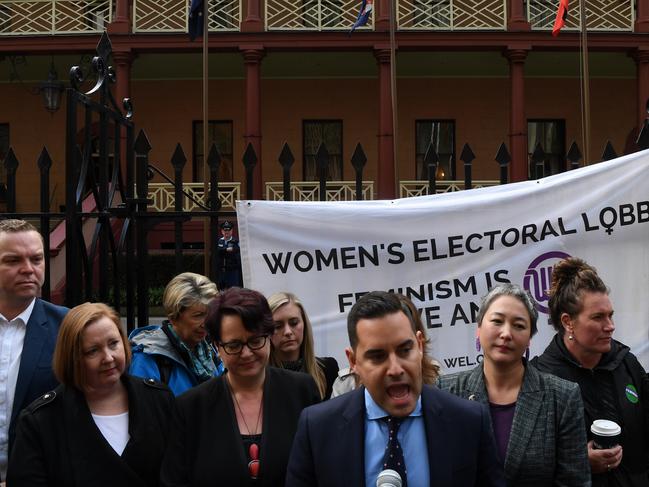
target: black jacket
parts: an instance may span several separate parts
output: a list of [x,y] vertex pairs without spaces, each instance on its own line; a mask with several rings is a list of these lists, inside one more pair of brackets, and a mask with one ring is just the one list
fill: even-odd
[[83,394],[76,389],[62,385],[36,400],[22,412],[18,422],[16,438],[9,461],[7,482],[9,486],[16,487],[30,486],[92,487],[145,487],[158,485],[160,466],[164,452],[174,399],[167,387],[150,379],[123,376],[122,380],[127,388],[128,394],[130,439],[122,455],[118,456],[95,425]]
[[[585,408],[585,422],[589,439],[591,439],[590,426],[595,419],[608,419],[617,422],[622,428],[621,444],[623,448],[623,457],[620,467],[608,473],[593,475],[593,487],[613,486],[636,487],[647,487],[649,483],[649,386],[647,376],[642,366],[626,345],[613,340],[611,350],[603,356],[598,365],[593,370],[582,367],[568,351],[561,336],[557,334],[540,357],[535,358],[531,363],[541,371],[551,373],[565,379],[579,384]],[[609,404],[605,403],[609,397]]]
[[161,477],[163,486],[168,487],[236,486],[283,487],[290,449],[302,409],[319,401],[319,396],[315,382],[309,375],[277,368],[269,367],[266,371],[263,400],[263,430],[259,454],[260,470],[256,485],[252,483],[248,469],[248,462],[241,438],[230,393],[223,376],[211,379],[191,389],[177,398],[178,412],[163,466]]

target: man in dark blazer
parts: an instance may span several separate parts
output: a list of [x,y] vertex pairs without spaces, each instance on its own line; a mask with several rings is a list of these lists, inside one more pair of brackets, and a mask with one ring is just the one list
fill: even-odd
[[[404,485],[415,487],[430,485],[438,487],[505,486],[504,474],[498,460],[488,412],[484,406],[454,397],[433,387],[423,385],[421,367],[425,337],[417,331],[410,310],[392,293],[376,291],[361,297],[348,314],[348,331],[351,347],[346,351],[350,364],[364,386],[352,392],[304,410],[301,415],[288,466],[286,487],[374,486],[379,473],[389,468],[398,472]],[[395,463],[394,456],[403,458]]]
[[67,308],[54,305],[38,298],[44,281],[44,251],[42,238],[34,226],[22,220],[1,220],[0,225],[0,475],[5,476],[9,449],[14,435],[15,423],[20,411],[45,392],[54,389],[57,384],[51,368],[52,356],[60,323],[67,312]]

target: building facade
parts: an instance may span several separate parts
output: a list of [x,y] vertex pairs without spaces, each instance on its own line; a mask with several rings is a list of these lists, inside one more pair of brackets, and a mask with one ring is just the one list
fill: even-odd
[[[649,98],[649,0],[587,0],[583,20],[579,1],[572,2],[566,25],[557,38],[551,35],[557,4],[540,0],[396,0],[375,0],[371,23],[349,34],[361,3],[357,0],[209,0],[208,103],[209,141],[216,143],[222,157],[220,177],[227,191],[230,209],[235,198],[279,198],[275,189],[283,174],[277,157],[287,142],[296,158],[290,175],[298,198],[309,199],[317,178],[316,153],[322,143],[330,153],[329,180],[353,184],[352,154],[359,142],[368,156],[363,176],[370,198],[395,198],[425,190],[428,176],[423,156],[431,145],[439,157],[436,177],[442,190],[465,178],[460,152],[467,142],[476,156],[472,170],[474,181],[497,181],[500,169],[493,156],[503,141],[512,155],[508,178],[516,182],[533,176],[529,157],[538,143],[545,153],[545,175],[567,170],[567,147],[575,140],[585,157],[582,163],[597,163],[608,140],[619,154],[634,150],[634,140],[646,117],[646,103]],[[178,143],[188,158],[182,178],[200,193],[204,176],[203,151],[202,39],[188,39],[188,0],[0,0],[0,184],[6,179],[5,156],[10,145],[20,161],[17,211],[36,211],[39,195],[31,189],[39,171],[35,163],[44,145],[53,159],[51,207],[64,204],[65,108],[44,110],[42,79],[55,78],[64,81],[72,64],[87,70],[101,32],[109,32],[116,75],[115,99],[132,98],[136,128],[145,130],[152,145],[150,162],[172,176],[170,159]],[[245,194],[243,154],[250,143],[258,156],[252,193]],[[581,25],[587,26],[588,84],[583,83]]]

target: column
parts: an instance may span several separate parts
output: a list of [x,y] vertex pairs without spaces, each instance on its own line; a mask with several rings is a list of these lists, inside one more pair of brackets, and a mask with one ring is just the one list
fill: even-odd
[[244,140],[244,149],[251,142],[257,156],[258,161],[253,173],[253,196],[246,195],[246,199],[261,199],[263,194],[262,179],[261,125],[261,121],[260,112],[261,108],[260,97],[260,85],[261,78],[260,73],[261,61],[264,55],[263,46],[241,48],[243,54],[246,74],[246,114]]
[[378,162],[377,193],[379,199],[391,199],[395,198],[395,175],[393,118],[391,84],[391,62],[389,49],[375,49],[375,55],[379,68],[379,141]]
[[129,0],[116,0],[115,16],[112,22],[108,26],[107,31],[110,35],[117,34],[128,34],[130,31],[129,6]]
[[510,91],[511,95],[510,106],[510,149],[512,160],[510,168],[510,181],[513,182],[528,180],[527,133],[527,124],[525,112],[524,85],[524,63],[529,49],[516,48],[506,50],[505,55],[509,61],[511,86]]
[[639,133],[647,117],[647,104],[649,101],[649,50],[639,49],[635,51],[633,56],[635,60],[637,69],[637,109],[636,122],[637,130],[636,135]]
[[634,28],[635,33],[645,33],[649,32],[649,0],[637,0],[637,4],[636,17]]
[[[390,21],[390,11],[391,9],[390,2],[398,0],[375,0],[374,6],[374,10],[373,15],[375,15],[374,20],[374,25],[375,31],[389,31]],[[356,2],[360,6],[361,2]]]
[[531,27],[525,15],[524,0],[509,0],[509,17],[507,23],[507,27],[509,31],[530,31]]
[[260,7],[260,0],[247,0],[247,9],[246,16],[244,20],[241,24],[241,32],[264,32],[264,25],[260,15],[261,8]]

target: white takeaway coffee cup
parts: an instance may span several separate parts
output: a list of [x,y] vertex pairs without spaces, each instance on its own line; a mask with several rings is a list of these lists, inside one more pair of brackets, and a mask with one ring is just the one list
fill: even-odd
[[593,447],[596,449],[608,449],[618,445],[621,433],[621,427],[616,423],[609,420],[600,419],[593,421],[591,427],[591,431],[593,438]]

